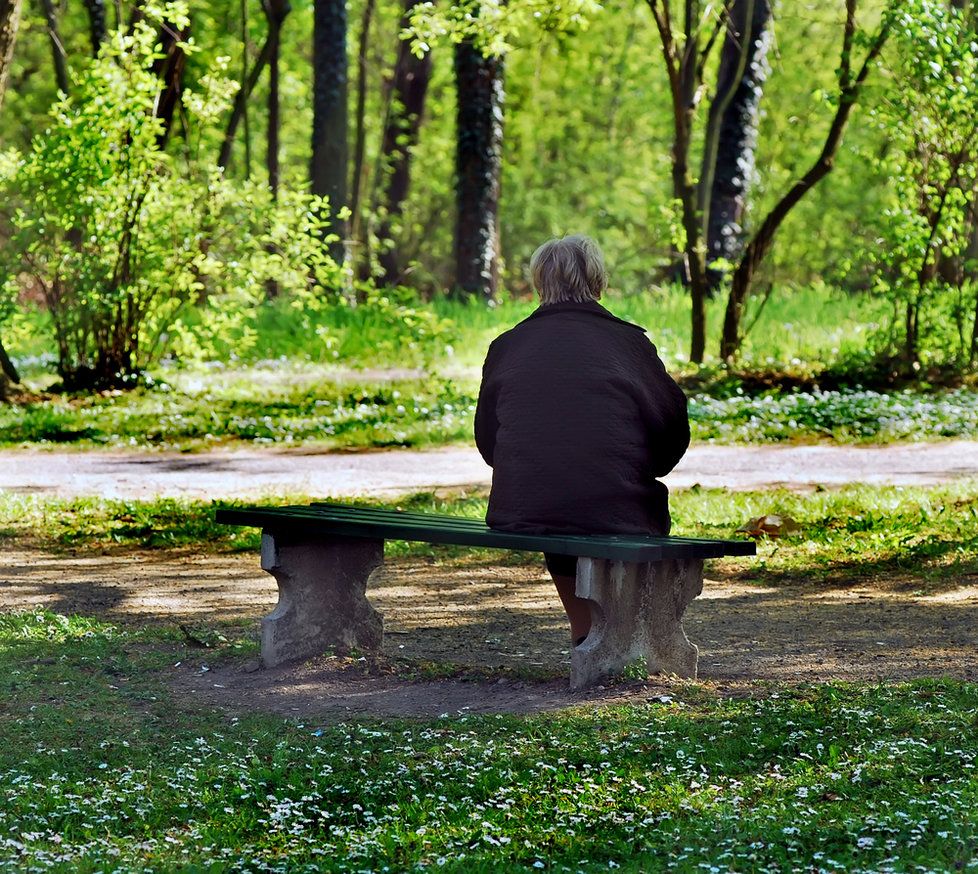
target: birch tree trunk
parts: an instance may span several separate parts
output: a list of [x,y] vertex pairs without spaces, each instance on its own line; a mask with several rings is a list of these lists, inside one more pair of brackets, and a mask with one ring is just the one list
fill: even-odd
[[[718,75],[717,94],[721,95],[733,88],[731,99],[721,114],[715,164],[712,168],[704,167],[700,184],[708,185],[709,208],[706,231],[708,265],[720,258],[735,264],[743,249],[743,219],[750,187],[754,177],[759,105],[768,71],[767,52],[772,38],[768,26],[772,15],[769,0],[754,0],[750,16],[743,0],[738,0],[731,11],[731,23],[723,46]],[[708,267],[707,274],[712,294],[723,278],[723,272]],[[731,80],[739,66],[741,70],[738,82]]]
[[[381,166],[387,169],[383,198],[383,217],[377,233],[383,244],[379,256],[383,285],[394,285],[401,281],[404,268],[395,239],[395,225],[402,213],[403,204],[410,190],[410,172],[411,152],[418,141],[432,69],[431,53],[427,51],[421,59],[411,53],[409,41],[400,40],[392,84],[392,102],[385,125],[381,148]],[[407,26],[412,10],[420,0],[406,0],[402,20],[402,29]]]
[[22,0],[0,0],[0,108],[2,108],[4,94],[11,64],[19,26],[22,4]]
[[499,238],[498,215],[503,127],[503,62],[501,58],[487,57],[469,40],[463,40],[455,49],[455,75],[457,94],[456,200],[457,206],[454,247],[455,261],[454,292],[493,299],[498,287]]
[[330,253],[338,262],[344,259],[344,242],[347,235],[346,222],[337,215],[347,204],[348,133],[347,13],[345,0],[315,0],[314,9],[313,54],[313,124],[311,170],[312,193],[329,198],[330,214],[326,231],[340,238],[330,244]]

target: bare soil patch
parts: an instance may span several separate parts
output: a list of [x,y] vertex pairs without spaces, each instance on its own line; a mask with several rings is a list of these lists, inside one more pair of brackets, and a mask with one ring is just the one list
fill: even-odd
[[[173,686],[203,703],[238,710],[262,710],[303,717],[356,715],[427,716],[463,712],[531,712],[669,694],[674,682],[617,682],[581,695],[568,690],[569,642],[562,611],[541,564],[521,567],[444,563],[418,559],[394,559],[373,576],[370,587],[371,600],[385,616],[385,652],[375,661],[325,657],[301,665],[257,671],[253,660],[215,661],[208,650],[170,670]],[[978,680],[978,579],[965,579],[956,587],[930,592],[917,589],[913,580],[847,587],[760,587],[727,580],[710,580],[685,617],[688,637],[700,647],[700,684],[727,694],[746,694],[757,682],[802,683],[830,680],[884,681],[939,675]],[[32,550],[10,550],[0,570],[0,610],[40,608],[130,623],[195,624],[243,622],[257,635],[259,618],[273,608],[277,597],[274,580],[259,569],[256,555],[197,555],[184,552],[144,551],[77,557]],[[422,680],[431,662],[450,679]]]

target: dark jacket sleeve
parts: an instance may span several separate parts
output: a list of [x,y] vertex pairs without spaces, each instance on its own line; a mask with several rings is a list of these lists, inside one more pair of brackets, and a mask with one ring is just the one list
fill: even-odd
[[640,375],[639,395],[644,423],[648,430],[651,448],[651,475],[656,478],[664,476],[672,470],[687,450],[690,440],[690,432],[686,397],[682,390],[667,372],[653,344],[645,340],[642,344],[642,365]]
[[474,434],[477,447],[482,457],[489,466],[493,466],[493,460],[498,422],[496,411],[497,388],[493,380],[493,366],[496,358],[494,346],[495,342],[490,345],[483,367],[483,372],[474,424]]

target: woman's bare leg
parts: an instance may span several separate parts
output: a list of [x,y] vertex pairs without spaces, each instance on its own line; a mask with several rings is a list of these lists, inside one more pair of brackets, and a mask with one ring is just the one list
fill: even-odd
[[570,622],[572,640],[575,646],[579,640],[589,634],[591,626],[591,611],[589,602],[585,599],[578,598],[575,593],[577,579],[573,576],[560,575],[551,573],[551,575],[563,606]]

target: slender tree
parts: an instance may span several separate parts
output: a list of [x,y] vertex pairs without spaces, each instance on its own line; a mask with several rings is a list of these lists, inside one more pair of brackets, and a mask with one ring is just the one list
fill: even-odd
[[356,95],[354,150],[351,170],[352,174],[350,204],[351,219],[350,226],[350,236],[352,241],[359,241],[361,237],[361,205],[366,174],[365,156],[366,148],[366,103],[369,66],[367,58],[372,19],[375,9],[375,0],[366,0],[362,12],[358,44],[358,53]]
[[49,40],[51,45],[52,55],[57,87],[63,93],[67,94],[69,89],[69,81],[65,48],[59,32],[57,13],[53,0],[41,0],[41,7],[45,18]]
[[347,34],[347,12],[344,0],[315,0],[313,35],[313,118],[311,176],[313,194],[329,198],[330,214],[326,230],[339,238],[329,247],[335,260],[343,260],[346,223],[339,213],[347,206],[348,123],[347,102],[348,88],[346,40]]
[[[715,291],[725,274],[709,265],[719,259],[732,263],[738,260],[743,247],[743,220],[747,197],[754,173],[759,107],[765,80],[769,69],[766,58],[771,36],[769,28],[771,9],[769,0],[736,0],[733,6],[720,59],[715,97],[711,105],[711,115],[718,115],[716,150],[711,162],[705,154],[699,185],[701,197],[710,199],[706,212],[707,276],[711,291]],[[722,107],[720,99],[733,89],[726,107]]]
[[279,87],[280,83],[279,64],[282,26],[291,9],[288,0],[263,0],[263,8],[268,24],[268,50],[269,88],[267,102],[267,137],[266,160],[268,182],[273,198],[277,196],[280,178],[279,170],[280,104]]
[[[240,0],[240,22],[241,28],[242,62],[241,76],[242,82],[247,81],[249,55],[248,18],[248,0]],[[244,109],[243,116],[244,156],[244,179],[250,179],[251,169],[251,146],[250,115],[248,110],[249,100],[244,100],[243,105]]]
[[720,346],[720,358],[731,360],[739,348],[741,318],[744,304],[751,290],[756,272],[772,247],[777,233],[784,221],[805,195],[832,171],[852,112],[860,97],[865,83],[891,32],[892,19],[888,9],[877,32],[868,39],[868,46],[861,65],[855,66],[853,55],[858,30],[856,16],[858,0],[846,0],[846,15],[837,83],[836,109],[818,158],[781,198],[763,220],[745,248],[734,274],[726,306]]
[[83,0],[88,14],[91,46],[93,55],[97,56],[101,46],[106,37],[107,29],[106,9],[104,0]]
[[[399,249],[394,240],[395,224],[401,217],[404,202],[410,190],[411,170],[411,152],[418,141],[432,69],[431,51],[419,58],[412,52],[408,41],[400,40],[396,64],[390,86],[391,91],[381,147],[381,165],[385,171],[382,201],[382,216],[377,235],[382,241],[379,258],[383,284],[392,285],[402,282],[404,266],[401,261]],[[401,29],[407,26],[414,8],[421,0],[405,0]]]
[[[22,0],[0,0],[0,108],[2,108],[4,94],[18,31],[22,4]],[[19,382],[19,375],[0,340],[0,401],[7,395],[8,382]]]
[[245,116],[247,104],[264,71],[265,67],[269,66],[268,127],[268,148],[267,163],[270,185],[274,192],[278,187],[279,177],[278,173],[280,118],[279,93],[279,62],[282,25],[292,9],[288,0],[263,0],[263,8],[268,24],[268,32],[256,58],[235,96],[218,159],[218,165],[225,169],[229,164],[237,131]]
[[[263,7],[268,25],[268,51],[269,85],[267,101],[266,160],[268,183],[273,201],[277,200],[280,180],[279,162],[280,144],[280,73],[279,68],[281,36],[281,30],[285,19],[291,10],[288,0],[263,0]],[[279,285],[276,279],[270,277],[266,283],[266,293],[268,298],[276,298],[279,293]],[[274,247],[270,244],[267,250],[274,251]]]
[[455,268],[455,292],[492,299],[497,292],[499,241],[498,219],[503,123],[503,61],[501,57],[485,55],[471,38],[465,38],[456,46],[454,62],[457,94],[456,199],[457,209],[454,242]]
[[[691,303],[691,333],[690,360],[696,363],[702,362],[705,352],[706,322],[706,302],[709,290],[706,268],[705,228],[708,223],[709,198],[700,193],[701,189],[693,175],[692,148],[699,105],[704,89],[705,70],[719,37],[727,30],[729,7],[706,5],[700,0],[685,0],[681,19],[672,12],[670,0],[647,0],[657,28],[661,51],[667,74],[673,119],[673,140],[671,153],[673,197],[678,206],[683,234],[682,256],[684,277],[689,287]],[[704,140],[702,165],[707,166],[711,175],[716,158],[720,122],[742,72],[746,43],[740,39],[740,59],[727,91],[714,97],[714,110],[708,119]]]
[[18,31],[22,5],[22,0],[0,0],[0,107],[2,107],[4,94],[11,64]]
[[167,21],[160,28],[159,39],[163,56],[154,63],[153,69],[161,80],[161,89],[156,111],[163,124],[159,139],[160,148],[165,147],[171,133],[175,116],[182,100],[183,78],[186,65],[186,54],[182,44],[190,37],[191,25],[179,29]]

